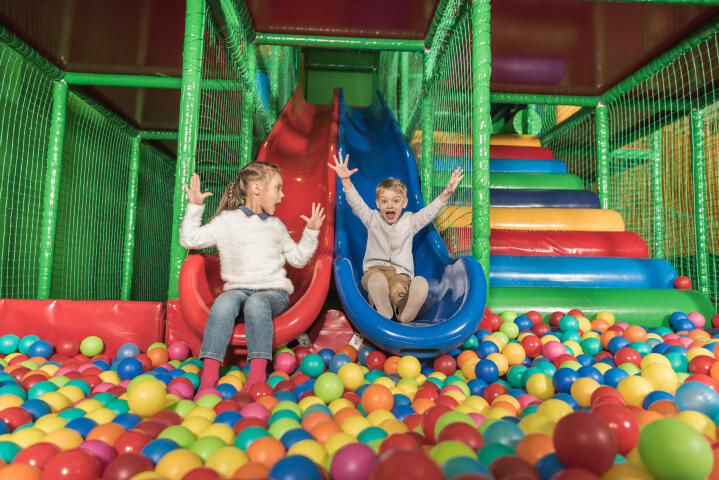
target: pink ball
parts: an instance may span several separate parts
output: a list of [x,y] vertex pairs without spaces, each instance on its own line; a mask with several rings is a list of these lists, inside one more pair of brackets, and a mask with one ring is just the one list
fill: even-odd
[[281,371],[290,374],[296,369],[297,363],[295,355],[291,353],[287,352],[280,352],[276,357],[274,361],[274,369],[277,371]]
[[75,369],[70,367],[65,367],[63,366],[56,371],[53,376],[63,376],[67,374],[68,373],[75,371]]
[[93,393],[101,393],[106,392],[111,388],[115,386],[114,384],[108,382],[104,382],[95,386],[92,390]]
[[170,360],[174,360],[183,361],[189,356],[190,350],[189,346],[183,342],[173,342],[168,348],[168,353]]
[[444,394],[450,391],[456,391],[460,393],[464,393],[460,387],[456,385],[448,385],[444,387],[443,387],[441,391],[439,393]]
[[518,401],[522,409],[526,408],[528,406],[533,403],[538,401],[538,399],[534,396],[530,394],[522,394],[517,397],[517,401]]
[[682,336],[679,340],[684,347],[687,348],[690,346],[693,341],[690,337]]
[[625,322],[617,322],[613,325],[616,327],[622,328],[621,329],[622,331],[629,327],[629,324]]
[[266,423],[269,418],[270,414],[266,407],[261,404],[257,403],[252,403],[243,407],[240,412],[243,417],[254,417],[259,419]]
[[335,453],[331,463],[330,472],[331,477],[346,480],[364,480],[369,478],[373,468],[377,461],[377,457],[372,448],[362,443],[352,443],[342,447]]
[[543,345],[542,350],[544,356],[551,361],[561,355],[567,353],[565,348],[563,344],[557,341],[551,341]]
[[129,379],[125,379],[127,380],[123,380],[117,385],[122,387],[124,388],[127,388],[131,380]]
[[697,312],[690,312],[688,315],[689,320],[694,324],[696,328],[702,328],[704,327],[706,323],[706,319],[705,318],[701,313]]
[[97,366],[91,363],[85,363],[77,368],[77,371],[81,373],[90,368],[97,368]]
[[188,399],[192,397],[194,391],[192,386],[182,382],[178,382],[168,386],[167,392],[176,395],[180,398],[184,399]]
[[101,471],[115,458],[116,454],[115,449],[104,442],[100,440],[90,440],[82,443],[78,448],[86,450],[93,454],[101,463]]
[[467,413],[474,422],[477,427],[480,427],[482,423],[487,419],[484,415],[474,412]]

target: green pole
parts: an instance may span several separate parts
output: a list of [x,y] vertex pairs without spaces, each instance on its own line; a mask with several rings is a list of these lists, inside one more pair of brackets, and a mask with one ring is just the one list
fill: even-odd
[[50,295],[54,255],[55,237],[57,225],[57,214],[58,210],[64,137],[67,115],[67,107],[68,87],[66,82],[59,80],[54,83],[53,94],[53,102],[46,162],[45,188],[41,229],[37,299],[48,299]]
[[[252,159],[252,147],[253,139],[252,135],[253,131],[253,118],[254,108],[252,96],[248,92],[244,92],[242,99],[242,115],[240,133],[242,139],[241,146],[241,166],[248,164]],[[247,43],[247,63],[249,76],[254,79],[256,66],[256,47],[254,43]]]
[[179,230],[184,213],[186,202],[184,188],[194,170],[199,118],[203,48],[206,10],[204,0],[186,0],[186,17],[183,53],[183,67],[180,106],[180,119],[178,131],[178,154],[175,178],[173,205],[173,219],[169,276],[168,299],[178,299],[178,283],[180,271],[187,252],[179,243]]
[[279,102],[279,89],[280,67],[280,46],[272,46],[270,49],[270,70],[269,85],[270,89],[269,108],[269,115],[272,122],[277,121],[278,113],[281,109]]
[[472,0],[472,157],[472,254],[480,263],[484,271],[487,287],[489,287],[490,229],[489,215],[490,209],[489,187],[490,183],[489,164],[489,149],[492,126],[491,117],[490,82],[491,66],[490,27],[491,11],[490,0]]
[[[107,74],[72,72],[66,72],[64,77],[69,85],[115,86],[120,87],[143,88],[178,89],[182,88],[182,78],[178,77],[162,77],[143,75]],[[219,91],[242,91],[242,85],[240,82],[220,79],[203,79],[201,84],[202,90]]]
[[[421,188],[422,196],[426,206],[431,202],[431,184],[433,157],[433,117],[434,103],[430,91],[423,88],[422,105],[422,129],[421,170]],[[423,57],[423,83],[427,83],[429,79],[429,56],[426,52]]]
[[557,105],[568,105],[588,107],[596,107],[599,101],[599,96],[583,96],[561,95],[535,94],[510,93],[498,92],[492,92],[489,97],[493,103],[509,103],[530,104]]
[[707,231],[706,184],[704,130],[704,110],[693,110],[690,115],[691,125],[692,153],[692,177],[693,187],[695,243],[696,247],[697,277],[698,281],[697,290],[708,297],[710,293],[709,285]]
[[135,232],[137,201],[138,175],[139,170],[141,139],[139,135],[132,138],[132,145],[129,169],[127,196],[126,221],[121,293],[121,300],[130,300],[133,274],[134,251],[135,241]]
[[596,108],[596,133],[597,155],[597,186],[600,205],[601,209],[609,209],[609,140],[608,113],[607,106],[600,103]]
[[409,110],[409,65],[410,57],[409,59],[410,52],[400,52],[400,81],[399,104],[399,119],[401,131],[406,134]]
[[264,33],[256,33],[256,41],[257,45],[273,45],[292,46],[310,48],[323,48],[380,51],[407,51],[420,52],[424,51],[424,40],[418,40],[384,39],[374,38],[339,37],[329,36],[320,36]]
[[663,239],[663,208],[662,185],[662,169],[661,158],[662,154],[661,147],[661,131],[656,131],[651,134],[651,155],[652,153],[651,163],[653,227],[653,257],[660,258],[664,258]]
[[437,9],[436,15],[433,20],[432,27],[425,42],[425,48],[429,49],[424,52],[427,57],[425,68],[425,75],[429,81],[434,74],[437,68],[438,60],[441,55],[445,45],[449,44],[449,38],[453,27],[456,23],[462,3],[462,0],[449,0],[445,2],[442,0],[441,4]]
[[558,137],[569,131],[595,113],[595,108],[591,107],[584,107],[562,122],[556,125],[545,132],[543,132],[541,137],[542,145],[547,146],[553,139]]

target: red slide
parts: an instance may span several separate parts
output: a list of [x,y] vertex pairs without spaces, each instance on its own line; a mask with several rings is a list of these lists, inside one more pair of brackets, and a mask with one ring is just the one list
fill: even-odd
[[[335,172],[328,167],[337,149],[337,131],[338,101],[336,91],[331,105],[311,105],[306,102],[299,87],[286,105],[260,149],[256,160],[273,163],[279,167],[283,175],[283,190],[285,197],[275,213],[284,223],[295,241],[299,241],[306,224],[299,215],[310,215],[312,202],[319,202],[325,208],[326,218],[321,230],[317,252],[303,269],[295,269],[287,265],[288,275],[295,288],[289,309],[274,319],[275,328],[274,347],[284,345],[308,329],[318,316],[325,301],[330,282],[334,241],[336,186]],[[179,301],[182,314],[188,327],[198,337],[184,340],[196,344],[201,339],[213,300],[222,290],[218,258],[212,255],[192,254],[185,260],[179,277]],[[230,344],[230,349],[234,354],[246,352],[245,325],[237,323]]]

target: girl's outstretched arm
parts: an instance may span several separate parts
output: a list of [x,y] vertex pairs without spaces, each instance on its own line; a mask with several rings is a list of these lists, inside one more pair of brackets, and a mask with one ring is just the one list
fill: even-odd
[[292,266],[296,268],[300,268],[304,267],[313,255],[318,245],[319,230],[325,218],[325,213],[320,204],[312,203],[312,214],[309,218],[302,215],[300,217],[307,222],[307,228],[304,229],[302,236],[299,242],[295,244],[285,227],[283,234],[283,251],[286,261]]
[[202,193],[200,187],[200,177],[196,172],[191,177],[189,189],[187,185],[183,185],[187,194],[189,202],[181,226],[179,240],[182,247],[188,249],[196,249],[207,248],[217,245],[212,234],[213,228],[211,223],[201,227],[202,216],[204,209],[204,199],[212,195],[211,191]]

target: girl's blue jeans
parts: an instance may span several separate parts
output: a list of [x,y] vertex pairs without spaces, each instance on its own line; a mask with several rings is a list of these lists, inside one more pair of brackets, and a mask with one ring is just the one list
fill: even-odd
[[222,363],[238,316],[242,311],[240,321],[244,321],[248,351],[248,361],[257,358],[272,359],[272,347],[274,331],[273,317],[278,315],[288,308],[290,302],[287,292],[275,289],[259,290],[234,289],[222,293],[215,300],[211,308],[208,320],[205,327],[201,349],[200,358],[212,358]]

